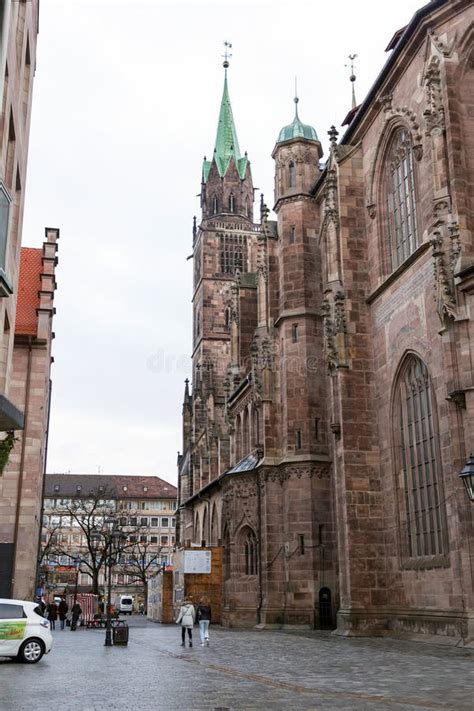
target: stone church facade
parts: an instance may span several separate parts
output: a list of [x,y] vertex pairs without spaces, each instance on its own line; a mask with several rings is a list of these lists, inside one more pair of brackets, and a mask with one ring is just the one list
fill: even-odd
[[275,223],[262,199],[259,223],[254,223],[252,177],[247,154],[241,156],[231,110],[226,77],[213,158],[204,161],[201,191],[202,219],[194,228],[194,338],[192,390],[186,382],[183,410],[183,450],[179,458],[179,542],[224,546],[223,619],[229,626],[278,625],[335,626],[340,634],[438,634],[465,641],[474,637],[473,558],[473,509],[458,475],[474,445],[474,328],[472,318],[474,303],[474,9],[468,0],[432,0],[389,43],[390,56],[363,103],[350,112],[343,137],[330,129],[330,155],[322,166],[322,149],[315,129],[299,120],[297,102],[294,121],[280,131],[275,147]]

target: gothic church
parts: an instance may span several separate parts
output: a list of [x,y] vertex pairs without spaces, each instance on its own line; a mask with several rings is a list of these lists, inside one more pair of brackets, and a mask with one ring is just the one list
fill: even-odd
[[193,227],[194,266],[192,388],[186,383],[183,407],[183,448],[179,458],[179,543],[223,546],[223,623],[230,626],[285,625],[337,628],[338,634],[442,635],[465,642],[474,638],[473,555],[473,506],[458,475],[474,447],[474,7],[469,0],[431,0],[388,44],[389,58],[363,103],[348,114],[344,136],[330,130],[330,152],[324,164],[317,131],[301,121],[296,100],[294,120],[280,131],[272,153],[275,164],[275,222],[269,220],[269,211],[262,201],[258,222],[254,222],[254,194],[249,156],[241,154],[231,108],[226,74],[213,156],[202,167],[200,224]]

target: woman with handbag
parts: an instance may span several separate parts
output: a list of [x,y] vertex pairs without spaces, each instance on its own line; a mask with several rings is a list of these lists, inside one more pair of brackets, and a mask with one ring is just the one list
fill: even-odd
[[185,648],[185,643],[186,629],[188,633],[189,643],[189,647],[193,647],[192,640],[192,631],[195,621],[196,614],[194,606],[190,598],[186,598],[181,607],[176,623],[181,625],[181,633],[182,641],[181,646]]

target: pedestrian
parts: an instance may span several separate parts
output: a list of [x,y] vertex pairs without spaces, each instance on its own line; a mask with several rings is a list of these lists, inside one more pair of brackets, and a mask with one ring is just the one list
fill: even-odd
[[47,609],[47,619],[48,619],[50,623],[50,627],[53,631],[55,628],[55,623],[57,619],[58,608],[54,600],[48,604]]
[[67,613],[69,609],[68,605],[65,599],[66,598],[61,598],[58,607],[60,623],[60,629],[64,631],[67,614]]
[[202,596],[197,607],[196,619],[199,625],[200,636],[201,642],[201,646],[209,645],[209,628],[211,621],[211,609],[209,599],[207,596]]
[[196,614],[195,608],[191,599],[186,597],[181,607],[176,623],[181,625],[181,633],[182,641],[181,646],[185,648],[185,643],[186,629],[188,633],[189,643],[189,647],[193,647],[192,640],[192,629],[195,622]]
[[77,626],[77,623],[81,614],[82,614],[82,609],[79,603],[76,601],[72,607],[71,612],[72,616],[71,625],[71,631],[75,631]]

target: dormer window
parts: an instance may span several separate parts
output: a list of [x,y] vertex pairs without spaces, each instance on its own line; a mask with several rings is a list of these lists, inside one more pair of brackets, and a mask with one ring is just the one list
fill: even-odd
[[233,193],[232,192],[229,196],[229,212],[234,213],[235,211],[235,202]]
[[289,167],[289,187],[295,187],[296,185],[296,167],[294,163],[295,162],[290,162]]
[[82,489],[81,485],[77,485],[76,488],[76,493],[79,494],[80,494]]
[[54,486],[54,491],[55,493],[59,492],[60,488],[58,484],[57,484],[55,485]]
[[100,485],[98,489],[99,493],[103,493],[104,491],[104,486],[102,485]]
[[128,489],[128,487],[127,486],[123,486],[123,490],[125,493]]
[[143,488],[144,493],[147,493],[148,492],[148,488],[149,487],[145,486]]

